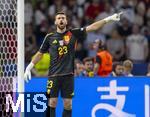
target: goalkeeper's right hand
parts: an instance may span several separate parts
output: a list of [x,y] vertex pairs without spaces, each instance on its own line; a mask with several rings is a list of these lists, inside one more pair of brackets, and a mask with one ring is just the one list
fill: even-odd
[[27,83],[29,79],[30,81],[31,79],[31,70],[34,66],[34,63],[31,62],[27,67],[24,74],[24,78]]
[[122,12],[118,13],[116,13],[104,19],[106,22],[115,21],[120,21],[120,16],[124,13]]

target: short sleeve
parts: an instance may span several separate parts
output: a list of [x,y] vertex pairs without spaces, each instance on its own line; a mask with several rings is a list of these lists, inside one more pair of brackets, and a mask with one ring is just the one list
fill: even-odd
[[86,35],[86,28],[74,28],[76,29],[72,29],[71,31],[74,36],[78,39],[85,39]]
[[96,63],[97,63],[101,64],[101,60],[99,56],[96,56]]
[[49,43],[48,39],[49,41],[49,37],[50,36],[46,35],[42,44],[39,50],[41,53],[46,53],[48,51],[49,47]]

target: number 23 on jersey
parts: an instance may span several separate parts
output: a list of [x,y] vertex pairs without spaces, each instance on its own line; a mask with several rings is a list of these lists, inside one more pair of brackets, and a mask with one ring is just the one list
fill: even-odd
[[67,46],[63,46],[58,48],[58,52],[60,56],[64,55],[68,53],[68,49]]

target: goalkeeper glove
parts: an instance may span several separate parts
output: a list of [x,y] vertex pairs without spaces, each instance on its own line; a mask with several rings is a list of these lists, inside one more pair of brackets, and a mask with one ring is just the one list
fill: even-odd
[[24,78],[27,83],[29,79],[30,81],[31,79],[31,70],[34,66],[35,65],[31,62],[27,67],[25,71]]
[[108,17],[104,19],[106,22],[106,23],[112,21],[120,21],[120,17],[122,13],[123,15],[123,12],[119,12],[121,13],[116,13],[111,16]]

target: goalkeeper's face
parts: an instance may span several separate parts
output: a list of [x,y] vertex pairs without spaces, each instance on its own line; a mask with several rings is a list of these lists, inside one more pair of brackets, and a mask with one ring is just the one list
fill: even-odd
[[57,27],[58,28],[62,30],[65,28],[66,28],[67,24],[67,20],[66,15],[62,14],[58,14],[57,16],[56,14],[55,20],[55,24]]

